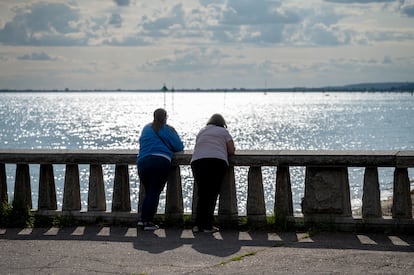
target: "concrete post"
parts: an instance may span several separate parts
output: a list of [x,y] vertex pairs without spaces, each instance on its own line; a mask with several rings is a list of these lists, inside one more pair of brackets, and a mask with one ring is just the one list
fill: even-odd
[[276,182],[275,203],[274,207],[274,211],[276,219],[284,219],[288,216],[293,216],[293,206],[291,186],[289,166],[277,166]]
[[112,211],[129,212],[131,211],[130,194],[129,174],[128,169],[128,164],[117,164],[115,169],[114,188],[112,206]]
[[410,183],[408,175],[408,168],[395,168],[394,173],[394,183],[392,213],[392,218],[407,218],[412,219],[412,203],[410,191]]
[[57,208],[56,194],[54,177],[53,164],[40,164],[39,183],[38,207],[39,210],[56,210]]
[[77,164],[67,164],[66,166],[64,186],[64,194],[63,198],[62,211],[70,211],[81,210],[80,187],[79,170]]
[[234,224],[234,222],[238,221],[238,215],[237,200],[235,178],[234,171],[234,167],[230,166],[227,171],[222,184],[219,197],[219,203],[218,218],[220,223],[225,225],[226,224]]
[[88,211],[106,211],[106,200],[104,183],[103,176],[102,166],[97,164],[91,164],[90,167],[89,181],[88,198]]
[[172,166],[170,170],[168,180],[166,194],[166,198],[165,219],[168,221],[182,221],[184,211],[183,202],[182,187],[180,170],[180,166]]
[[378,175],[378,171],[377,167],[366,167],[364,175],[363,192],[362,203],[362,216],[364,219],[369,218],[378,218],[382,217],[382,212],[380,198],[380,193]]
[[30,182],[30,177],[29,164],[17,164],[16,167],[16,173],[14,193],[14,199],[13,203],[19,206],[25,206],[31,209],[32,207],[31,187]]
[[347,167],[307,167],[305,175],[305,196],[302,205],[305,221],[313,221],[322,220],[332,221],[333,218],[338,217],[352,217],[350,202],[350,196],[348,176],[348,172]]
[[7,181],[5,165],[4,163],[0,163],[0,203],[8,203],[7,182]]
[[262,173],[260,166],[253,166],[249,168],[248,175],[248,185],[247,208],[247,215],[249,222],[262,223],[266,223],[266,213],[264,195]]

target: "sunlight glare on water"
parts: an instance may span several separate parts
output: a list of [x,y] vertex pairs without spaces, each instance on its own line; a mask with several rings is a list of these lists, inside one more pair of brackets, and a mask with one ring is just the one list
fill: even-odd
[[[153,112],[157,108],[166,108],[169,115],[168,123],[176,128],[183,140],[186,149],[193,149],[197,132],[203,127],[212,114],[221,113],[225,118],[238,150],[316,150],[320,149],[339,150],[414,150],[414,97],[407,93],[322,93],[283,92],[273,93],[253,92],[138,92],[74,92],[70,93],[3,93],[0,98],[0,148],[15,149],[125,149],[138,150],[138,139],[142,127],[151,121]],[[262,167],[267,213],[273,213],[276,167]],[[300,201],[304,191],[304,167],[290,167],[295,211],[300,212]],[[247,190],[247,167],[235,167],[239,213],[245,213]],[[350,183],[353,208],[361,205],[363,168],[350,169]],[[193,177],[189,167],[182,167],[182,179],[185,211],[191,211]],[[385,198],[392,194],[392,169],[380,169],[381,196]],[[114,166],[104,166],[104,175],[108,202],[107,209],[111,207]],[[135,166],[130,166],[131,202],[135,211],[139,187]],[[54,165],[59,207],[61,207],[65,166]],[[87,208],[88,166],[81,169],[82,209]],[[31,166],[31,179],[34,207],[37,208],[38,166]],[[7,175],[9,199],[13,197],[14,165],[7,164]],[[161,199],[159,211],[163,211],[164,193]],[[409,174],[413,177],[411,168]]]

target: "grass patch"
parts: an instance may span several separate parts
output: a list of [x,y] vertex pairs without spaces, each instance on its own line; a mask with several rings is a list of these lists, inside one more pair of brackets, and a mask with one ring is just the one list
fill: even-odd
[[53,219],[52,224],[53,226],[58,227],[68,227],[75,226],[79,225],[79,223],[73,215],[56,215]]
[[224,265],[231,262],[235,261],[239,261],[246,257],[252,256],[256,255],[256,252],[248,252],[248,253],[238,256],[236,256],[232,258],[227,261],[225,261],[221,262],[221,265]]

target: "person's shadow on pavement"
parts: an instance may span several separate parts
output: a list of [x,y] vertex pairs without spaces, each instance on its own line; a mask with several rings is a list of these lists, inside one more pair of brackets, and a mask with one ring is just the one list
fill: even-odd
[[224,231],[220,232],[217,232],[213,234],[209,233],[196,233],[192,244],[192,248],[200,253],[223,257],[235,254],[237,252],[241,250],[241,244],[239,240],[239,236],[238,232],[234,231]]
[[135,239],[133,244],[135,249],[148,251],[149,253],[156,254],[162,253],[162,252],[175,249],[183,245],[185,241],[181,237],[183,229],[164,229],[153,231],[145,231],[141,229],[137,229],[137,238]]

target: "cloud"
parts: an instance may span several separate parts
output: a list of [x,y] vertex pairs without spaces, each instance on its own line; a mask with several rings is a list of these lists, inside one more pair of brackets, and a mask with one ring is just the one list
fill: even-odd
[[78,28],[76,24],[79,20],[79,11],[65,4],[53,3],[39,3],[29,7],[19,9],[13,19],[5,24],[2,30],[0,28],[0,43],[8,45],[33,45],[62,46],[85,45],[87,40]]
[[[372,27],[369,35],[364,33],[367,28],[359,29],[343,22],[352,17],[357,17],[360,10],[351,9],[338,5],[326,4],[326,2],[337,3],[361,3],[390,2],[383,0],[376,1],[370,0],[327,0],[319,5],[300,5],[296,2],[289,3],[278,0],[269,1],[261,0],[254,1],[246,0],[202,0],[198,4],[194,2],[190,5],[185,2],[159,7],[155,5],[146,4],[139,7],[139,12],[131,11],[133,7],[126,9],[115,9],[109,5],[105,8],[89,11],[96,3],[91,3],[86,6],[43,2],[14,9],[15,16],[7,21],[0,30],[0,42],[4,45],[65,46],[111,45],[124,46],[141,46],[153,44],[195,43],[199,45],[205,45],[209,43],[240,43],[260,46],[275,45],[304,46],[344,45],[350,43],[369,43],[368,39],[378,30]],[[408,16],[414,16],[414,5],[405,6],[401,11]],[[131,6],[131,1],[113,0],[119,6]],[[370,9],[369,5],[363,9]]]
[[[309,29],[310,31],[308,34],[310,39],[308,39],[317,45],[329,45],[333,46],[343,44],[345,44],[350,41],[348,37],[344,38],[345,33],[341,31],[334,28],[330,28],[322,24],[316,24]],[[338,35],[338,34],[342,34],[342,38]]]
[[[372,71],[371,77],[409,78],[413,71],[414,11],[414,0],[311,0],[307,1],[299,0],[286,1],[278,0],[159,0],[147,1],[115,0],[111,1],[91,0],[86,1],[38,0],[17,1],[3,0],[0,4],[0,71],[1,83],[11,83],[6,76],[13,73],[14,85],[21,86],[21,80],[32,74],[34,83],[42,72],[47,72],[50,83],[74,83],[64,85],[92,87],[103,79],[117,71],[116,80],[110,85],[133,87],[140,81],[149,87],[159,87],[159,80],[178,83],[184,82],[188,88],[195,85],[208,86],[252,86],[263,83],[263,79],[282,85],[289,85],[297,82],[303,85],[332,81],[350,81],[352,77],[362,78],[366,75],[355,71]],[[100,63],[95,67],[89,64],[94,62]],[[115,70],[112,64],[120,67]],[[344,58],[345,62],[335,58]],[[385,75],[380,71],[387,70]]]
[[392,64],[393,62],[392,58],[389,56],[384,56],[384,58],[382,62],[384,64]]
[[119,28],[122,27],[122,18],[120,14],[113,13],[110,18],[109,20],[109,24],[114,26],[115,27]]
[[239,0],[229,0],[225,9],[221,22],[222,24],[239,25],[243,25],[284,24],[288,24],[300,22],[298,16],[292,12],[280,9],[281,4],[278,2],[258,1]]
[[355,33],[347,27],[341,26],[340,21],[348,15],[345,10],[340,12],[328,5],[322,5],[324,6],[302,8],[297,11],[303,19],[300,23],[287,26],[284,32],[284,44],[292,46],[334,46],[347,44],[351,42],[352,35]]
[[200,4],[204,6],[219,4],[223,4],[227,1],[223,0],[199,0]]
[[149,45],[153,43],[153,41],[144,38],[139,36],[139,34],[130,34],[132,35],[118,37],[114,36],[110,38],[103,40],[102,43],[103,45],[120,46],[144,46]]
[[172,35],[178,31],[176,30],[182,30],[185,25],[185,12],[182,4],[177,4],[170,10],[164,15],[158,17],[152,18],[147,17],[149,16],[144,16],[141,23],[142,25],[144,35],[145,34],[152,37],[160,37]]
[[212,38],[218,41],[227,42],[238,42],[260,44],[273,43],[279,43],[284,41],[284,32],[287,25],[298,24],[301,20],[297,13],[282,7],[281,2],[275,1],[272,2],[268,1],[229,0],[226,4],[220,8],[221,13],[218,18],[218,25],[211,26]]
[[22,55],[17,57],[18,60],[22,60],[39,61],[47,61],[54,60],[54,58],[52,58],[47,54],[44,52],[40,52],[38,53],[34,52],[34,53]]
[[215,68],[215,67],[219,66],[222,61],[229,56],[225,54],[219,49],[215,48],[210,48],[200,47],[198,48],[189,48],[182,50],[178,50],[174,51],[174,55],[169,57],[157,59],[151,61],[146,63],[138,69],[140,70],[151,71],[167,71],[176,72],[183,71],[188,72],[203,71]]
[[414,17],[414,5],[408,5],[410,6],[406,6],[402,8],[402,13],[408,16],[409,17]]
[[360,4],[375,3],[394,2],[396,1],[394,0],[324,0],[327,2],[339,3],[348,4],[353,4],[358,3]]
[[115,3],[119,6],[128,6],[130,3],[130,1],[128,0],[114,0]]

